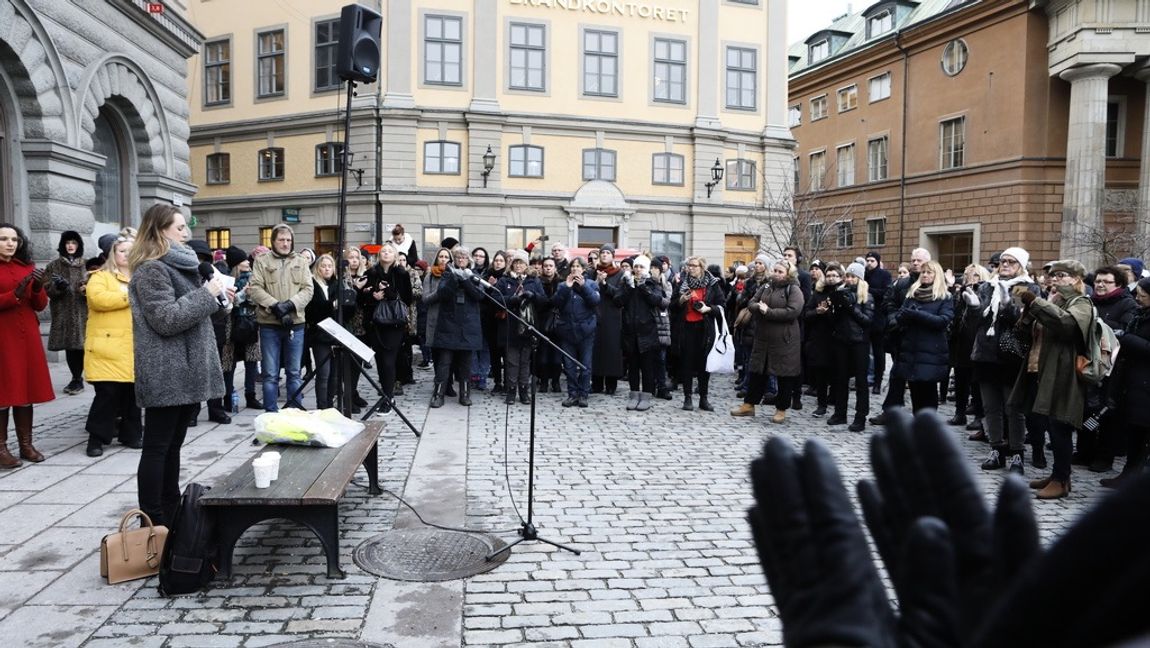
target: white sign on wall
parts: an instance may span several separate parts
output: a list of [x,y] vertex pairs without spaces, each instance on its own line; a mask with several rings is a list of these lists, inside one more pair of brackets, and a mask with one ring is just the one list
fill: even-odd
[[631,17],[669,22],[686,23],[689,14],[689,10],[641,0],[508,0],[512,6],[541,7],[578,12],[586,14],[609,16]]

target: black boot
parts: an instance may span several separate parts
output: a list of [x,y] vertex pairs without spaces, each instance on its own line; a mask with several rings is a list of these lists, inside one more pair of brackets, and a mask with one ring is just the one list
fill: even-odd
[[520,384],[518,389],[519,395],[519,402],[522,404],[531,404],[530,384]]
[[432,408],[439,408],[444,405],[445,395],[445,384],[436,380],[433,385],[433,392],[431,397],[430,406]]
[[494,381],[494,386],[493,384],[492,392],[496,393],[500,393],[504,392],[504,386],[501,377],[496,377]]
[[682,409],[686,411],[694,411],[694,406],[692,396],[692,376],[687,376],[683,382],[682,385],[684,397]]
[[262,410],[264,407],[263,402],[259,400],[254,392],[245,392],[245,408],[252,409],[258,409]]
[[459,388],[458,401],[460,405],[469,406],[472,404],[470,397],[470,383],[466,380],[461,380],[459,383]]
[[504,403],[509,405],[516,403],[516,390],[513,385],[509,385],[505,392],[504,399]]
[[714,409],[709,402],[708,398],[709,388],[709,374],[705,373],[700,375],[698,381],[698,409],[702,411],[714,411]]
[[556,376],[551,378],[551,391],[555,393],[561,393],[560,383],[560,379]]
[[352,398],[354,407],[367,407],[368,405],[367,401],[360,395],[358,391],[355,391]]
[[445,383],[445,396],[449,397],[453,397],[457,396],[456,390],[450,380]]

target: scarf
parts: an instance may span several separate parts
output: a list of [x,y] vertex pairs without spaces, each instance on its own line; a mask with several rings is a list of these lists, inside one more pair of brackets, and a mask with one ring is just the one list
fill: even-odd
[[177,243],[172,243],[169,250],[160,260],[166,264],[181,271],[198,271],[199,265],[199,260],[194,251],[189,247],[185,245]]
[[691,290],[706,289],[713,285],[717,280],[713,275],[706,271],[705,270],[699,278],[693,277],[689,274],[686,275],[683,285],[687,287]]
[[1092,295],[1092,299],[1095,303],[1099,303],[1116,296],[1120,293],[1127,290],[1125,287],[1117,287],[1107,293],[1101,294],[1096,292]]
[[990,303],[983,312],[984,316],[991,315],[991,323],[987,331],[987,337],[993,337],[996,335],[995,328],[997,321],[1000,307],[1003,301],[1009,299],[1010,292],[1013,287],[1021,283],[1030,283],[1030,277],[1024,270],[1020,275],[1008,280],[1003,280],[999,278],[995,278],[990,281],[992,288],[992,294]]
[[606,273],[609,278],[620,272],[620,267],[615,265],[612,263],[602,263],[597,264],[596,269],[598,271],[602,271]]
[[926,302],[934,301],[933,286],[931,285],[920,285],[913,294],[912,298],[917,301]]
[[430,274],[434,277],[439,278],[441,277],[446,267],[439,265],[434,265],[429,268]]

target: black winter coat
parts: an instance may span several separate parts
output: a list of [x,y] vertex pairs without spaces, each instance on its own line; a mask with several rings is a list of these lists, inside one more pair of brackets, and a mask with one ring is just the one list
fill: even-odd
[[1146,405],[1150,400],[1150,308],[1139,308],[1124,334],[1119,340],[1121,345],[1117,366],[1109,379],[1111,397],[1115,402],[1121,419],[1128,422],[1136,422],[1141,425],[1147,425]]
[[877,306],[876,311],[881,322],[884,327],[884,339],[888,352],[897,358],[898,346],[901,341],[902,333],[896,317],[906,299],[908,288],[918,280],[918,273],[912,273],[907,277],[896,281],[884,297],[882,303]]
[[662,283],[651,277],[641,281],[636,276],[636,285],[628,286],[625,281],[621,283],[621,288],[623,303],[623,337],[629,343],[634,340],[640,353],[660,347],[656,319],[656,312],[664,307],[667,301]]
[[998,364],[1002,366],[1006,375],[1015,376],[1022,360],[1002,353],[999,348],[998,333],[1014,328],[1022,312],[1020,294],[1029,291],[1036,295],[1041,295],[1040,287],[1032,282],[1021,282],[1013,286],[1010,291],[1011,298],[1001,302],[995,329],[995,336],[988,336],[989,329],[992,322],[992,314],[987,312],[996,288],[994,282],[984,282],[978,287],[977,294],[981,303],[977,308],[967,308],[962,315],[966,320],[964,325],[975,329],[970,358],[977,363]]
[[948,297],[940,300],[925,302],[909,298],[905,300],[897,315],[897,321],[902,331],[902,337],[896,361],[892,373],[910,382],[936,382],[946,379],[949,374],[949,359],[946,328],[954,316],[953,300]]
[[[593,352],[592,374],[597,376],[612,377],[622,376],[624,371],[622,348],[623,310],[624,297],[622,289],[622,272],[618,271],[599,285],[600,302],[598,306],[596,335]],[[595,275],[593,271],[587,281],[595,281]]]
[[832,312],[818,313],[817,308],[820,304],[826,303],[830,297],[829,291],[820,291],[816,288],[812,294],[812,298],[805,305],[803,315],[805,329],[804,334],[804,364],[810,368],[829,368],[832,363],[831,346],[834,342],[834,317]]
[[[373,318],[374,312],[381,301],[398,299],[410,308],[413,298],[410,274],[394,262],[386,272],[379,263],[369,269],[366,275],[366,283],[358,296],[359,305],[363,313],[363,319],[368,339],[375,347],[388,346],[395,343],[394,335],[384,330],[381,326],[374,323]],[[383,299],[377,302],[372,293],[377,292],[380,285],[386,285],[383,291]],[[404,330],[406,325],[393,326],[393,330]],[[388,342],[385,343],[384,335],[388,335]]]
[[313,277],[313,287],[312,298],[305,308],[305,339],[310,345],[318,344],[327,345],[332,343],[330,336],[318,327],[318,323],[326,319],[335,317],[335,303],[338,292],[336,283],[333,278],[328,284],[326,297],[318,280]]
[[1113,296],[1102,298],[1095,296],[1092,299],[1100,317],[1114,330],[1125,330],[1133,319],[1139,307],[1133,296],[1128,290],[1118,288]]
[[482,333],[479,308],[480,303],[485,300],[483,293],[484,289],[469,279],[462,278],[453,271],[444,272],[437,291],[438,315],[434,344],[437,349],[445,349],[469,351],[479,351],[482,347]]
[[833,334],[836,343],[848,343],[857,344],[869,341],[869,334],[873,322],[875,307],[873,298],[868,294],[865,303],[859,305],[857,297],[857,289],[849,287],[844,284],[830,295],[832,304],[834,321]]
[[[537,278],[528,276],[515,277],[509,272],[496,282],[495,288],[502,298],[505,304],[512,312],[522,315],[525,308],[531,309],[531,321],[533,325],[542,326],[538,305],[548,300],[541,283]],[[520,348],[526,343],[530,342],[530,334],[520,334],[521,325],[519,321],[511,317],[499,319],[499,334],[509,348]]]

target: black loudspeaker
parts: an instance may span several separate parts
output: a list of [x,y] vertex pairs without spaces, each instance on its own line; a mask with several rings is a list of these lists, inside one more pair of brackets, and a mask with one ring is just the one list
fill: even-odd
[[370,83],[376,81],[381,63],[381,51],[380,44],[382,19],[380,14],[358,4],[350,4],[342,8],[341,15],[336,68],[337,75],[343,80]]

